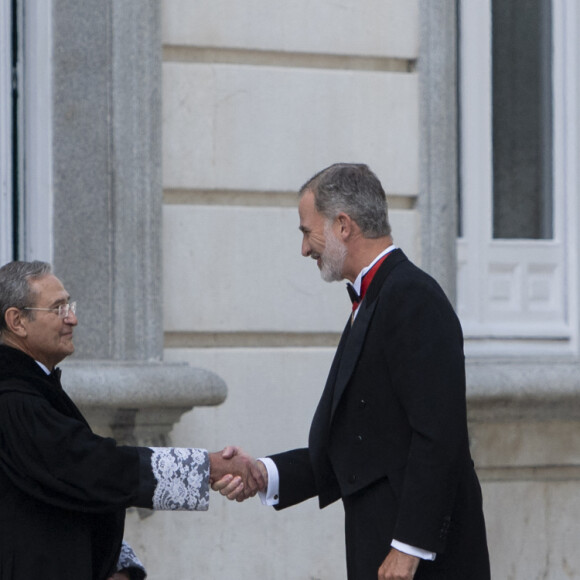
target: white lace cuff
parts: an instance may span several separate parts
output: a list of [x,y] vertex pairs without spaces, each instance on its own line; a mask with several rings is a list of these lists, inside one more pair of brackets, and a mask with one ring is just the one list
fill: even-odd
[[142,563],[136,555],[134,551],[131,547],[127,542],[123,540],[119,557],[116,569],[118,571],[131,568],[134,569],[138,569],[142,571],[139,575],[139,577],[145,578],[146,574],[145,569]]
[[157,483],[153,498],[153,509],[158,510],[185,510],[206,511],[209,506],[209,455],[206,450],[193,448],[171,448],[150,448],[153,452],[151,459],[152,471]]

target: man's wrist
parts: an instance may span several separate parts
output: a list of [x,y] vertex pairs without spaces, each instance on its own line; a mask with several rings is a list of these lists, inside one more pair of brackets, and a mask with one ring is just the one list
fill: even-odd
[[222,452],[212,452],[208,453],[209,461],[209,473],[210,481],[213,482],[217,481],[226,474],[224,470],[219,468],[221,464],[226,463],[222,456]]
[[429,560],[433,561],[436,557],[436,553],[404,543],[394,539],[391,543],[391,547],[392,547],[406,554],[420,558],[425,560]]
[[256,463],[258,468],[265,482],[265,485],[262,491],[266,491],[268,487],[268,483],[269,479],[268,475],[268,471],[263,461],[257,458]]
[[273,506],[279,504],[279,475],[275,462],[270,458],[266,457],[264,458],[258,458],[258,464],[260,464],[260,470],[262,465],[263,465],[267,472],[267,485],[265,490],[259,492],[260,499],[263,505]]

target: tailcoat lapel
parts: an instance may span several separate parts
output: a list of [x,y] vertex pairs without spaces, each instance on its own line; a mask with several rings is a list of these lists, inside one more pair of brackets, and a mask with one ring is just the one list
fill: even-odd
[[351,377],[361,353],[365,338],[376,304],[376,300],[371,303],[367,302],[365,297],[354,320],[339,362],[334,385],[330,420],[333,417],[339,402],[346,387]]
[[309,448],[313,451],[325,446],[331,419],[331,407],[333,399],[333,392],[343,352],[351,331],[350,318],[346,325],[337,348],[322,395],[312,421],[309,437]]
[[379,292],[388,275],[398,263],[407,259],[403,252],[398,249],[392,251],[388,258],[383,263],[377,272],[360,306],[359,311],[352,326],[349,319],[344,330],[331,367],[325,387],[311,425],[309,444],[311,451],[319,450],[326,446],[332,418],[357,364],[376,305]]
[[359,359],[365,340],[366,335],[374,313],[380,290],[388,276],[396,265],[408,259],[400,249],[392,251],[376,273],[361,304],[349,334],[343,338],[345,344],[340,352],[337,351],[337,360],[333,361],[337,366],[336,376],[332,393],[332,401],[330,417],[331,422],[337,407]]

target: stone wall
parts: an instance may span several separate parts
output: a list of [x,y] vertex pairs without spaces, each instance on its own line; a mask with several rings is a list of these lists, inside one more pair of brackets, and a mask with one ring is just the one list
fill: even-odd
[[[219,448],[234,442],[259,455],[303,446],[336,344],[351,307],[343,284],[325,285],[314,262],[301,257],[296,191],[313,173],[336,161],[366,162],[376,171],[388,194],[395,240],[414,260],[421,256],[416,203],[419,185],[418,3],[393,1],[349,2],[338,7],[334,2],[250,3],[164,1],[163,6],[163,254],[165,361],[186,361],[219,374],[228,384],[228,399],[216,409],[197,409],[185,416],[171,434],[174,444]],[[280,514],[254,500],[238,505],[214,496],[208,514],[154,514],[142,521],[139,512],[131,513],[129,533],[158,577],[170,571],[177,577],[299,579],[345,578],[342,507],[338,504],[321,512],[314,500]]]
[[[53,103],[54,243],[56,269],[83,308],[78,337],[79,358],[69,364],[69,389],[101,431],[136,443],[168,442],[167,428],[190,406],[216,404],[227,398],[219,407],[200,406],[182,416],[170,435],[173,445],[218,449],[235,442],[257,455],[305,445],[310,421],[350,306],[342,284],[323,284],[314,263],[300,256],[296,191],[313,173],[335,161],[369,162],[387,189],[395,241],[415,261],[436,276],[451,297],[455,295],[457,188],[456,1],[382,0],[277,4],[266,0],[185,0],[102,2],[53,0]],[[580,386],[576,359],[556,364],[548,358],[518,363],[468,358],[468,394],[473,455],[482,480],[494,579],[580,578],[580,556],[572,543],[578,531],[579,426],[576,395]],[[265,578],[275,580],[345,578],[342,509],[338,504],[320,512],[314,500],[279,514],[253,500],[238,506],[213,495],[208,513],[153,513],[130,509],[126,534],[155,578]]]

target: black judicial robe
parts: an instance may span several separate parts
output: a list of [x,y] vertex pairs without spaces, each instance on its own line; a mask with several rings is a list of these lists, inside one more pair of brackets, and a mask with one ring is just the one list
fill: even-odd
[[[63,390],[58,379],[47,376],[34,360],[18,350],[0,344],[0,580],[104,580],[114,571],[123,538],[125,509],[130,506],[155,508],[153,497],[158,483],[152,469],[153,450],[149,448],[117,446],[114,440],[95,435],[80,412]],[[166,509],[208,509],[204,499],[197,507],[170,507]],[[198,479],[208,486],[203,474]]]

